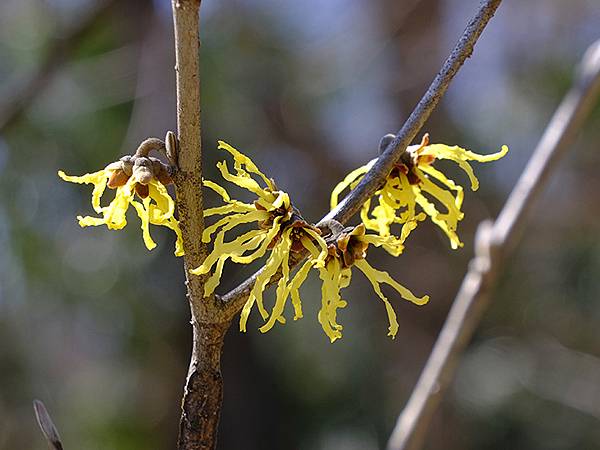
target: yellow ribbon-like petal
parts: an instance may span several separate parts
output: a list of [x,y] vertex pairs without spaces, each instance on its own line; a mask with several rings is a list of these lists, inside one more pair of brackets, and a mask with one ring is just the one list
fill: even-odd
[[269,318],[265,324],[259,329],[262,333],[269,331],[274,325],[276,321],[281,321],[286,303],[290,293],[289,278],[290,274],[289,259],[289,254],[292,243],[291,237],[290,236],[292,229],[290,228],[283,233],[281,240],[277,245],[282,247],[281,251],[282,255],[281,267],[282,275],[278,283],[276,291],[276,298],[275,303]]
[[265,176],[252,161],[251,159],[237,150],[227,143],[223,141],[218,141],[218,148],[223,149],[227,151],[233,156],[236,163],[236,169],[243,170],[240,166],[245,166],[245,168],[248,172],[253,173],[261,177],[266,184],[270,190],[276,190],[272,180]]
[[438,159],[447,159],[456,162],[459,166],[468,176],[471,182],[471,189],[474,191],[478,189],[479,184],[478,180],[474,174],[473,169],[467,161],[488,162],[497,160],[505,156],[508,152],[508,147],[504,145],[499,152],[487,155],[481,155],[457,146],[450,146],[443,144],[432,144],[425,147],[420,154],[424,156],[429,155],[433,156]]
[[213,250],[207,257],[203,264],[197,268],[190,271],[192,274],[199,275],[209,272],[215,263],[217,264],[216,269],[206,282],[204,288],[204,296],[207,297],[211,295],[219,284],[225,262],[229,259],[240,255],[246,252],[254,249],[264,241],[266,233],[264,230],[252,230],[227,243],[223,242],[224,233],[219,233],[215,241]]
[[152,250],[157,245],[151,237],[149,232],[150,216],[150,204],[151,198],[147,197],[143,200],[143,204],[136,201],[132,201],[131,203],[134,207],[141,221],[141,226],[143,239],[146,246],[148,250]]
[[204,230],[202,237],[202,242],[209,242],[212,235],[216,230],[222,227],[221,232],[224,232],[229,230],[240,224],[263,221],[269,218],[269,212],[255,210],[245,213],[241,213],[229,215],[224,217]]
[[[175,208],[175,204],[172,198],[169,194],[165,186],[161,183],[154,179],[152,179],[148,185],[149,187],[149,198],[155,202],[157,208],[161,215],[162,219],[167,220],[173,216]],[[161,220],[157,216],[155,220]]]
[[289,253],[291,242],[289,239],[284,240],[282,239],[273,249],[263,269],[259,272],[254,285],[242,310],[240,318],[240,331],[245,332],[248,318],[253,306],[256,302],[261,316],[265,320],[269,317],[263,303],[263,293],[268,283],[278,270]]
[[362,271],[371,283],[374,290],[384,303],[388,317],[389,325],[389,331],[388,336],[395,337],[399,326],[395,312],[387,298],[381,290],[380,284],[384,283],[389,285],[393,288],[405,299],[419,305],[426,304],[429,300],[429,296],[417,297],[409,290],[397,282],[386,272],[375,269],[365,260],[357,260],[354,265]]
[[330,203],[330,208],[333,210],[339,203],[339,196],[345,189],[350,188],[353,183],[362,177],[365,173],[369,171],[377,159],[373,159],[365,165],[358,168],[350,172],[341,182],[336,185],[331,194]]
[[321,308],[318,314],[318,320],[326,334],[332,343],[336,340],[342,337],[342,332],[343,327],[337,323],[337,310],[346,306],[347,304],[340,296],[340,291],[343,286],[347,286],[350,280],[351,272],[346,269],[342,270],[340,261],[336,258],[332,258],[325,267],[319,269],[320,277],[323,281],[322,288],[322,303]]
[[67,175],[62,171],[58,171],[59,177],[65,181],[81,184],[93,184],[94,188],[92,194],[92,205],[95,212],[101,213],[101,205],[100,203],[101,197],[106,188],[107,182],[110,175],[110,171],[104,169],[93,173],[89,173],[81,176],[71,176]]

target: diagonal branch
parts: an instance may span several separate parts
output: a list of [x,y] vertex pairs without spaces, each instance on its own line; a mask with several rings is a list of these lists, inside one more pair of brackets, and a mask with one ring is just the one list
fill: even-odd
[[399,417],[388,444],[388,450],[417,450],[421,448],[428,425],[446,389],[451,381],[459,359],[489,304],[491,291],[496,280],[502,271],[505,258],[519,240],[528,212],[547,184],[550,175],[562,155],[568,150],[600,95],[600,40],[587,50],[580,66],[574,85],[564,98],[547,127],[529,162],[495,222],[486,221],[480,224],[476,237],[475,254],[432,352],[405,408]]
[[[395,163],[405,151],[408,146],[415,138],[447,90],[452,80],[467,58],[472,54],[475,44],[500,4],[502,0],[486,0],[481,3],[478,11],[468,24],[463,34],[428,89],[395,138],[387,147],[385,151],[371,169],[363,178],[356,188],[333,210],[329,213],[319,222],[318,226],[325,226],[330,220],[335,220],[344,224],[355,214],[359,211],[363,203],[373,195],[385,180]],[[240,310],[247,298],[260,272],[260,270],[221,298],[230,315],[235,314]]]

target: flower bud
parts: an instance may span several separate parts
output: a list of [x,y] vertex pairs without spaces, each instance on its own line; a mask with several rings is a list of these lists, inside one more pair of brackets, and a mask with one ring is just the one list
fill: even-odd
[[147,185],[154,177],[152,169],[152,162],[147,158],[143,157],[139,157],[135,159],[133,167],[132,175],[137,182],[143,185]]

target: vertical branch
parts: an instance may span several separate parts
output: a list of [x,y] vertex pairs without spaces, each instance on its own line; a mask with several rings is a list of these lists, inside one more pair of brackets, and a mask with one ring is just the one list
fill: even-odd
[[177,206],[185,251],[184,264],[186,275],[187,294],[192,314],[193,346],[189,369],[183,396],[178,445],[179,450],[209,450],[215,448],[218,424],[222,400],[222,382],[220,363],[223,340],[228,324],[222,317],[213,297],[203,299],[204,277],[190,276],[188,270],[200,266],[206,255],[206,250],[201,238],[204,226],[202,188],[199,59],[199,16],[200,0],[172,0],[174,24],[176,59],[178,143],[178,170],[175,177],[177,196]]

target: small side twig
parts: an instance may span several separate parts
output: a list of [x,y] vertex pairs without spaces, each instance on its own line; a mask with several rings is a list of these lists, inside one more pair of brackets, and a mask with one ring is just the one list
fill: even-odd
[[51,449],[58,450],[63,450],[62,443],[58,432],[43,402],[39,400],[33,400],[33,406],[37,422]]
[[[390,172],[394,164],[402,155],[408,146],[412,142],[447,90],[455,75],[473,51],[475,44],[502,1],[500,0],[486,0],[481,3],[478,11],[468,24],[463,34],[424,95],[394,139],[390,141],[376,163],[361,181],[337,207],[320,220],[317,226],[321,226],[332,219],[344,224],[355,214],[359,211],[363,203],[375,193]],[[230,315],[235,314],[242,308],[260,272],[260,270],[228,293],[219,298],[225,304]],[[294,264],[300,263],[301,258],[294,260]]]
[[596,41],[588,50],[583,58],[574,84],[559,106],[547,127],[531,158],[495,222],[486,221],[480,224],[476,237],[475,254],[431,354],[406,406],[398,419],[388,444],[388,450],[417,450],[421,447],[430,421],[446,389],[452,380],[458,361],[490,303],[491,290],[503,267],[504,259],[519,240],[528,212],[547,184],[549,177],[561,156],[569,149],[577,133],[600,95],[600,41]]
[[87,32],[102,19],[115,0],[103,0],[90,12],[83,17],[66,32],[64,36],[56,40],[48,50],[40,63],[30,74],[20,78],[18,83],[4,90],[5,93],[10,93],[0,103],[0,131],[14,123],[35,98],[48,84],[51,80],[53,75],[63,64],[72,50]]

